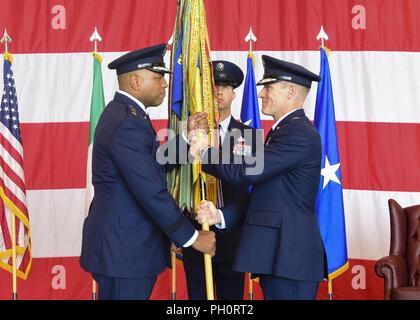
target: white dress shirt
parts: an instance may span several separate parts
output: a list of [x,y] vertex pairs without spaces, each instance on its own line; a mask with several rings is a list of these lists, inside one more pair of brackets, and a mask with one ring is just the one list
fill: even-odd
[[220,132],[219,132],[222,145],[223,144],[226,134],[228,130],[229,125],[231,121],[232,116],[230,114],[227,118],[220,122],[219,121],[219,126]]

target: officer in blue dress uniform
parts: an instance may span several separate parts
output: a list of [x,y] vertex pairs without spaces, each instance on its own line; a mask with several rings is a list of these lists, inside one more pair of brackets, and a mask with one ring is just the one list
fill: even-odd
[[[259,276],[265,299],[316,299],[318,285],[327,275],[325,254],[316,213],[316,201],[320,179],[322,146],[320,136],[306,116],[302,107],[311,87],[312,81],[321,81],[318,76],[301,66],[267,56],[263,56],[265,72],[264,77],[258,84],[264,86],[259,95],[262,101],[262,113],[274,117],[275,123],[267,136],[265,146],[257,150],[257,154],[263,155],[263,169],[259,174],[253,175],[248,174],[249,164],[203,164],[204,171],[237,184],[245,182],[254,185],[248,203],[243,202],[217,210],[209,201],[205,203],[198,209],[198,220],[210,219],[210,224],[216,224],[221,228],[242,224],[243,230],[233,268],[237,271],[247,271]],[[193,140],[192,150],[203,150],[203,158],[216,151],[212,148],[206,148],[207,142],[198,137]],[[245,210],[245,217],[240,213]]]
[[163,101],[167,84],[163,74],[171,72],[165,66],[163,58],[167,46],[163,44],[128,53],[109,64],[109,69],[116,69],[120,89],[102,113],[95,132],[92,159],[92,180],[94,188],[94,197],[87,217],[84,222],[82,248],[80,263],[85,271],[92,273],[93,277],[99,284],[99,299],[149,299],[157,277],[170,263],[170,242],[180,246],[191,247],[214,256],[215,250],[215,236],[213,232],[197,231],[180,211],[166,187],[165,168],[156,162],[156,154],[159,144],[147,112],[148,107],[159,106]]
[[[224,149],[231,154],[238,138],[250,138],[244,142],[250,146],[256,146],[252,139],[255,138],[255,130],[234,119],[231,113],[231,104],[236,95],[234,90],[242,84],[244,77],[243,73],[238,66],[228,61],[213,61],[213,69],[216,88],[215,95],[218,101],[219,115],[220,150]],[[228,231],[212,228],[216,233],[216,254],[213,260],[213,274],[216,290],[216,296],[218,300],[242,300],[244,292],[244,273],[233,271],[232,266],[241,233],[242,227],[238,226]],[[203,255],[196,251],[186,247],[183,251],[183,262],[186,273],[187,286],[189,299],[196,300],[206,300],[206,290]],[[244,199],[248,193],[248,184],[234,185],[225,180],[221,180],[220,186],[224,206],[235,203],[239,199]],[[200,227],[196,221],[192,220],[198,229]],[[245,134],[246,129],[252,131]]]

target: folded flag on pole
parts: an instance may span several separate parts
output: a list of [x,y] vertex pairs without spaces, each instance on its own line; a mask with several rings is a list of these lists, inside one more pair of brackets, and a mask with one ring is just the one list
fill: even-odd
[[8,53],[4,53],[4,89],[2,97],[0,112],[0,227],[0,267],[10,272],[13,272],[12,256],[12,233],[11,216],[15,215],[16,253],[16,275],[22,279],[26,279],[30,270],[32,261],[31,250],[29,218],[27,204],[23,160],[23,150],[20,127],[16,88],[13,76],[12,63],[12,56]]
[[[214,85],[210,55],[210,48],[207,27],[204,0],[185,0],[178,2],[177,16],[173,35],[174,35],[171,54],[171,62],[174,72],[170,87],[169,102],[170,107],[169,120],[170,133],[181,134],[181,122],[187,122],[189,116],[201,111],[208,114],[209,127],[214,129],[216,116],[215,103],[213,92]],[[183,164],[171,171],[167,176],[168,188],[181,209],[192,213],[194,208],[201,202],[201,186],[199,176],[205,181],[207,200],[217,201],[216,179],[202,172],[200,163],[196,161],[193,165]],[[210,140],[214,143],[214,130],[209,132]]]
[[247,71],[244,88],[241,111],[241,122],[249,126],[257,129],[261,129],[261,124],[259,108],[254,69],[254,64],[255,58],[254,53],[250,52],[247,59]]
[[87,216],[89,208],[94,195],[94,191],[92,183],[92,156],[94,136],[95,130],[101,114],[105,107],[104,91],[103,86],[102,68],[101,67],[102,61],[102,57],[99,53],[95,52],[93,54],[93,82],[91,102],[90,116],[89,131],[89,138],[88,153],[86,183],[86,195],[85,212]]
[[[246,125],[253,128],[257,129],[261,129],[260,110],[259,112],[258,95],[256,85],[254,68],[256,59],[254,53],[249,51],[247,61],[247,72],[245,80],[244,87],[242,102],[241,111],[241,122]],[[253,186],[249,186],[248,190],[251,192]]]
[[183,72],[182,57],[183,33],[182,28],[179,33],[179,36],[177,41],[177,45],[175,53],[175,57],[173,66],[172,91],[172,110],[177,116],[180,120],[182,118],[183,96]]
[[328,272],[330,280],[334,279],[348,269],[348,262],[344,208],[343,202],[342,181],[336,127],[333,94],[331,77],[328,58],[325,50],[322,46],[320,50],[321,56],[320,81],[318,85],[315,112],[315,119],[314,124],[320,134],[322,141],[322,148],[321,181],[319,189],[317,204],[317,211],[319,223],[328,261]]

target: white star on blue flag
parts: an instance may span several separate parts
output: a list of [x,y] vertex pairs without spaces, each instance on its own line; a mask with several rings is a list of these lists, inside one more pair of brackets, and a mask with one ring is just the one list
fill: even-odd
[[317,201],[317,211],[319,224],[324,245],[327,257],[329,278],[333,279],[348,269],[348,261],[345,224],[341,169],[339,154],[334,106],[332,84],[328,59],[325,50],[321,47],[321,67],[320,76],[321,80],[318,86],[315,113],[315,119],[314,124],[321,136],[323,155],[321,166],[321,181]]

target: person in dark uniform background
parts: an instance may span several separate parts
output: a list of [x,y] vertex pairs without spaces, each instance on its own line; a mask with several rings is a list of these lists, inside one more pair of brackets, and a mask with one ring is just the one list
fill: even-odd
[[[159,145],[146,108],[159,106],[163,102],[167,85],[164,74],[171,72],[164,66],[163,57],[167,46],[163,44],[128,53],[109,64],[109,69],[116,69],[120,89],[102,113],[95,132],[92,159],[92,180],[94,188],[94,197],[87,217],[84,223],[80,264],[85,271],[92,273],[93,277],[99,284],[99,299],[149,299],[157,277],[170,263],[170,241],[179,246],[190,247],[213,256],[215,252],[215,236],[213,232],[197,231],[180,211],[166,187],[165,168],[156,161],[156,152]],[[193,115],[190,122],[204,130],[208,120],[201,114]]]
[[[199,206],[197,219],[201,224],[205,219],[221,228],[243,224],[243,230],[233,268],[237,271],[247,271],[259,276],[265,299],[316,299],[319,282],[327,276],[325,252],[322,241],[316,211],[316,201],[320,179],[322,146],[320,136],[306,116],[302,107],[311,87],[312,81],[320,81],[319,77],[301,66],[267,56],[262,56],[265,72],[263,79],[257,85],[264,85],[259,95],[262,101],[262,112],[273,117],[275,122],[267,136],[265,146],[257,150],[257,154],[263,155],[264,168],[260,174],[253,175],[247,174],[248,164],[203,164],[204,171],[237,184],[247,182],[254,186],[249,198],[249,203],[243,202],[217,210],[209,201]],[[193,139],[190,150],[194,150],[196,157],[205,157],[218,150],[207,147],[207,141],[196,135]],[[242,214],[246,210],[246,217]]]
[[[219,118],[220,150],[224,149],[231,154],[238,138],[251,136],[255,139],[255,130],[234,119],[231,113],[231,109],[232,103],[236,96],[235,89],[242,84],[244,77],[243,73],[238,66],[228,61],[223,61],[213,61],[213,68],[215,84],[215,95],[218,101]],[[233,271],[232,266],[239,240],[242,228],[239,226],[228,231],[212,228],[216,233],[216,254],[212,261],[213,263],[213,274],[216,290],[216,296],[218,300],[242,300],[244,292],[244,273]],[[183,248],[183,264],[185,269],[189,299],[196,300],[206,300],[206,290],[203,255],[195,250],[188,248]],[[222,193],[223,205],[229,205],[235,202],[239,199],[244,199],[248,192],[248,184],[236,185],[231,184],[226,179],[220,182]],[[252,140],[244,142],[250,145],[255,146]],[[245,134],[245,129],[252,130],[250,134]],[[201,226],[194,220],[191,221],[199,228]]]

